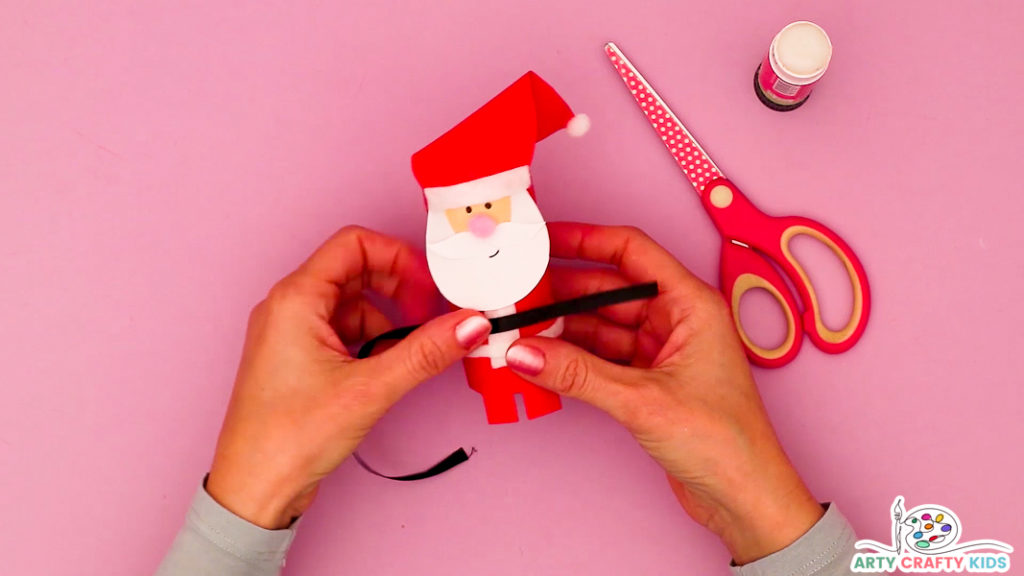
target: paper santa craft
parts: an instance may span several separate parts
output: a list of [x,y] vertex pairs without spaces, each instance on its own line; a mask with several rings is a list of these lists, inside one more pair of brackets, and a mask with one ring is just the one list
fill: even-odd
[[[545,221],[537,206],[530,171],[535,143],[565,127],[571,135],[582,135],[590,127],[586,115],[575,115],[561,97],[537,75],[530,71],[474,113],[412,157],[412,170],[423,190],[427,207],[426,252],[430,272],[442,295],[457,307],[478,310],[493,319],[545,305],[553,301],[548,279],[549,239]],[[519,337],[536,335],[556,337],[562,333],[562,318],[493,335],[463,361],[469,386],[482,395],[488,420],[491,424],[517,422],[518,416],[515,395],[522,395],[527,418],[532,419],[561,409],[560,396],[524,381],[505,365],[505,352]]]

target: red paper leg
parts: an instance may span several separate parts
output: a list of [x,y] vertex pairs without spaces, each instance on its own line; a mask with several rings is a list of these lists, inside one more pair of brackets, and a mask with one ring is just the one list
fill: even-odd
[[485,394],[481,393],[484,403],[487,419],[489,424],[493,424],[514,423],[518,421],[518,412],[514,395],[507,393],[493,393]]
[[464,363],[468,385],[482,396],[489,424],[513,423],[518,421],[518,411],[514,395],[517,390],[517,383],[518,377],[507,368],[492,368],[488,358],[465,358]]
[[531,420],[545,415],[561,409],[561,401],[559,396],[555,393],[524,381],[521,391],[524,401],[525,409],[527,418]]

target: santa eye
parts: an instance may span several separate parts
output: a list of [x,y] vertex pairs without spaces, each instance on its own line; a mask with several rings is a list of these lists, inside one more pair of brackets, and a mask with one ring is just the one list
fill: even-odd
[[485,203],[485,209],[491,209],[492,205],[490,202],[486,202],[488,203]]
[[472,213],[472,208],[471,206],[467,206],[465,209],[467,214]]

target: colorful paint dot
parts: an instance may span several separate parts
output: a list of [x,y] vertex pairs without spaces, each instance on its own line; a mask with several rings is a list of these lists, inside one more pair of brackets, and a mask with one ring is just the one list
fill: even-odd
[[927,548],[931,545],[928,541],[920,540],[915,543],[916,546],[920,548]]
[[951,530],[951,526],[948,524],[946,524],[942,526],[941,531],[944,532],[950,532]]
[[922,533],[918,531],[913,534],[913,536],[915,539],[919,539],[923,537],[923,535]]
[[929,538],[929,542],[933,542],[939,537],[937,536],[932,536]]
[[926,513],[921,516],[922,520],[931,520],[931,515],[927,513]]
[[931,523],[929,523],[924,525],[925,530],[930,530],[933,528],[933,524]]
[[918,522],[917,518],[912,518],[911,522],[915,524]]
[[937,515],[935,519],[936,522],[940,522],[943,520],[944,516],[944,514],[941,514],[941,513]]

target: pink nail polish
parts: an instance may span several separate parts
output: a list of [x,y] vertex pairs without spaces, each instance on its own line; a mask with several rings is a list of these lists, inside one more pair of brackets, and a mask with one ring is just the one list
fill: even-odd
[[524,345],[515,345],[506,352],[506,362],[514,371],[533,376],[538,375],[544,368],[546,361],[544,353],[539,349]]
[[455,335],[458,342],[465,348],[471,348],[478,344],[490,330],[490,322],[482,316],[472,316],[461,322],[455,327]]

